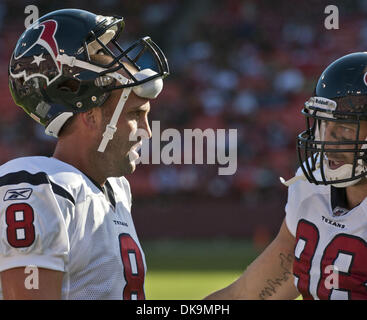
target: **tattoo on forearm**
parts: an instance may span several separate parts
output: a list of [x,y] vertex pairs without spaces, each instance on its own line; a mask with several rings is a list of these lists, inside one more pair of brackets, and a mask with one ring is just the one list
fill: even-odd
[[263,288],[259,295],[259,299],[265,300],[266,298],[271,296],[276,293],[276,290],[286,282],[292,274],[291,271],[292,266],[293,258],[292,254],[284,255],[286,254],[280,253],[279,256],[280,262],[280,266],[283,271],[280,278],[271,279],[267,279],[266,282],[267,285]]

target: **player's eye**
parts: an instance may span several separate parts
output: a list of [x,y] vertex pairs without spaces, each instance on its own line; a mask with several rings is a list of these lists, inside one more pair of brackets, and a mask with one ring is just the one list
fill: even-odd
[[354,128],[349,127],[345,126],[341,126],[341,129],[346,133],[351,133],[355,131]]
[[356,135],[356,130],[355,128],[350,126],[346,126],[342,125],[340,128],[340,135],[347,140],[347,139],[352,140],[350,139],[355,139]]
[[141,110],[136,110],[138,111],[132,111],[131,114],[133,117],[141,117],[139,116],[143,113],[142,112]]

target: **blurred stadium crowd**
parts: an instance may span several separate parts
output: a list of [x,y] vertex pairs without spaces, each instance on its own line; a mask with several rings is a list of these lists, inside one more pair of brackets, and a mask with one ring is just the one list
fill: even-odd
[[[214,1],[206,0],[156,0],[152,1],[120,0],[85,0],[60,2],[44,0],[31,3],[38,6],[41,15],[59,8],[75,7],[105,14],[122,14],[125,18],[128,41],[149,34],[163,49],[167,56],[171,67],[171,75],[165,83],[165,88],[158,100],[152,103],[151,120],[161,120],[161,129],[176,128],[180,131],[189,128],[234,128],[238,130],[238,169],[234,176],[218,176],[216,165],[141,165],[130,181],[136,198],[142,199],[160,195],[188,194],[193,196],[222,198],[233,196],[254,200],[257,196],[264,201],[263,192],[270,189],[273,194],[286,193],[286,188],[279,183],[279,176],[290,178],[296,169],[295,137],[305,125],[300,113],[304,102],[311,94],[317,77],[326,65],[336,58],[353,51],[364,51],[367,46],[367,2],[362,0],[333,1],[338,6],[340,17],[340,30],[326,30],[324,25],[326,1],[306,0],[295,1],[283,0],[272,1],[260,0],[255,1],[239,0]],[[15,157],[30,155],[51,155],[55,141],[43,134],[43,129],[33,121],[29,120],[22,111],[14,106],[7,85],[7,65],[16,40],[24,28],[24,8],[29,1],[1,0],[0,8],[0,164]]]

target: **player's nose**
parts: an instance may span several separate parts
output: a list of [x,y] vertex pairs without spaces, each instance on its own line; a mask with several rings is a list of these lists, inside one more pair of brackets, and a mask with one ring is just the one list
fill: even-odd
[[149,139],[152,137],[152,133],[148,118],[146,115],[143,120],[142,120],[140,125],[139,127],[145,131],[147,135],[148,140]]

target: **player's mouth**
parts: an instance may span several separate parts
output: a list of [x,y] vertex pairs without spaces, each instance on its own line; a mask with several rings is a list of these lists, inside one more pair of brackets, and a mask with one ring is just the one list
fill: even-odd
[[346,163],[346,162],[338,160],[338,161],[330,159],[328,159],[328,164],[330,168],[330,169],[334,170],[337,169]]
[[138,153],[142,145],[142,141],[140,139],[140,141],[131,147],[129,153],[130,162],[135,161],[140,157],[139,153]]

